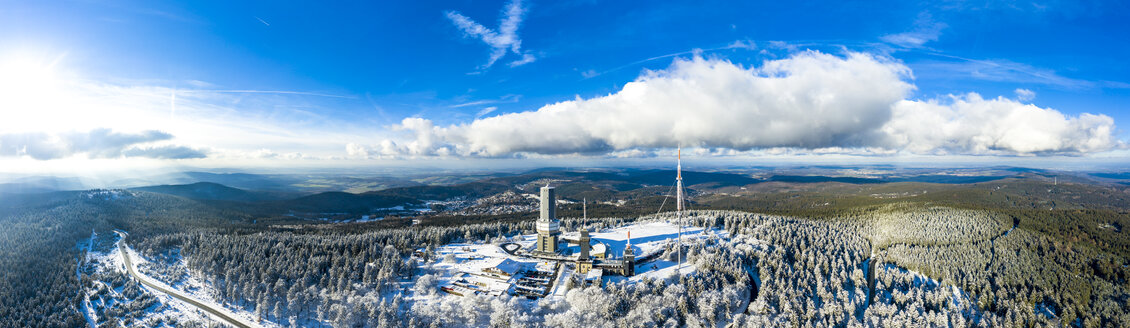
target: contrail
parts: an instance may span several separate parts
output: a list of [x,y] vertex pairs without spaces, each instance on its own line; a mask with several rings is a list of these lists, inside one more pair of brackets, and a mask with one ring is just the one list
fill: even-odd
[[[690,54],[711,52],[744,48],[748,46],[736,42],[744,40],[738,40],[724,46],[701,49],[697,48],[685,51],[656,56],[636,61],[604,71],[596,73],[583,79],[589,79],[637,65],[660,59],[668,58]],[[841,45],[848,44],[835,40],[796,40],[800,43],[789,43],[789,45],[796,46],[812,46]],[[754,42],[748,39],[743,42]]]
[[640,60],[598,73],[594,75],[584,78],[587,79],[599,76],[633,66],[652,61],[660,59],[673,57],[690,54],[699,53],[710,52],[722,50],[736,49],[741,48],[733,43],[722,47],[718,47],[703,49],[695,49],[663,55],[652,57],[646,59]]
[[171,95],[170,104],[170,119],[171,119],[175,118],[176,102],[176,91],[178,91],[174,88]]
[[260,18],[256,16],[252,16],[255,18],[263,24],[267,26],[270,26],[270,24],[261,18]]
[[277,94],[300,95],[324,97],[350,99],[356,99],[356,97],[312,92],[297,91],[277,90],[181,90],[182,93],[236,93],[259,94]]

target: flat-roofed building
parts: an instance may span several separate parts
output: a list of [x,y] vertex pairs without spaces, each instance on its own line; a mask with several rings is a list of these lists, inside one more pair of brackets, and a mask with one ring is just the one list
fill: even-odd
[[509,278],[524,268],[524,264],[510,259],[502,259],[496,261],[489,266],[482,269],[483,272]]

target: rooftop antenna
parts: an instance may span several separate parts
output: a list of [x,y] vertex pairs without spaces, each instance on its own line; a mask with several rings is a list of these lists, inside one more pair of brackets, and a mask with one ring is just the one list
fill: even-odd
[[587,221],[587,198],[583,198],[582,204],[583,208],[583,212],[582,227]]
[[681,275],[683,260],[682,247],[683,249],[682,236],[683,230],[682,211],[684,210],[683,189],[683,182],[681,174],[681,145],[679,145],[677,152],[677,169],[676,190],[677,198],[676,202],[677,212],[677,220],[679,225],[678,236],[678,252],[679,256],[678,267],[678,271]]

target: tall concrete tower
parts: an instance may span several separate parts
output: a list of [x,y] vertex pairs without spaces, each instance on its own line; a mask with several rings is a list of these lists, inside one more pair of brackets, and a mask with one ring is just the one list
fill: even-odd
[[537,252],[550,253],[556,253],[558,250],[558,238],[560,234],[559,225],[555,215],[555,188],[547,186],[540,188],[540,216],[536,223],[536,229],[538,234],[537,247]]

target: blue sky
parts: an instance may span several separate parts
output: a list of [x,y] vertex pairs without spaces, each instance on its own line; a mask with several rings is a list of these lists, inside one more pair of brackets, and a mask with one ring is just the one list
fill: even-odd
[[[479,119],[536,111],[548,104],[598,99],[620,93],[629,82],[645,80],[650,71],[668,77],[693,71],[696,58],[705,66],[723,64],[745,69],[761,69],[765,63],[814,56],[833,65],[860,53],[894,70],[909,87],[895,98],[925,103],[934,100],[957,109],[950,96],[977,93],[981,99],[1007,98],[1014,107],[1024,104],[1065,115],[1064,126],[1093,132],[1073,145],[1033,146],[997,141],[987,148],[967,144],[979,134],[959,134],[940,144],[920,145],[913,138],[898,145],[861,135],[888,127],[879,123],[827,137],[865,140],[841,142],[803,136],[775,143],[757,135],[700,137],[692,132],[678,138],[708,156],[830,153],[866,156],[957,156],[1122,156],[1129,134],[1120,127],[1130,120],[1130,55],[1128,5],[1118,2],[1035,1],[813,2],[799,5],[780,2],[665,1],[650,3],[583,1],[435,1],[322,4],[280,2],[10,1],[0,4],[0,58],[23,65],[40,65],[66,84],[49,95],[75,98],[74,105],[36,117],[24,101],[0,109],[25,122],[0,126],[0,135],[8,134],[3,163],[10,170],[44,161],[91,160],[107,163],[135,160],[223,165],[255,165],[269,160],[356,161],[481,157],[582,156],[612,157],[653,156],[672,145],[660,139],[626,143],[590,130],[576,148],[526,144],[499,148],[475,146],[476,136],[498,132],[469,127]],[[125,142],[91,150],[68,140],[66,136],[98,130]],[[1085,113],[1103,115],[1113,121],[1112,139],[1095,141],[1094,130],[1109,125],[1070,121]],[[50,154],[33,155],[27,135],[41,135],[58,143]],[[77,119],[62,125],[52,121],[71,112],[78,118],[97,112],[122,119]],[[460,25],[459,18],[481,26],[494,40]],[[405,118],[424,119],[426,133],[408,123]],[[499,25],[509,17],[515,27],[509,35]],[[1035,122],[1020,128],[1044,127],[1056,123]],[[83,108],[92,99],[112,101]],[[692,62],[678,71],[675,59]],[[801,74],[791,65],[781,75]],[[1050,139],[1079,134],[1068,130]],[[753,76],[770,77],[771,73],[754,71]],[[492,51],[502,55],[491,64]]]

